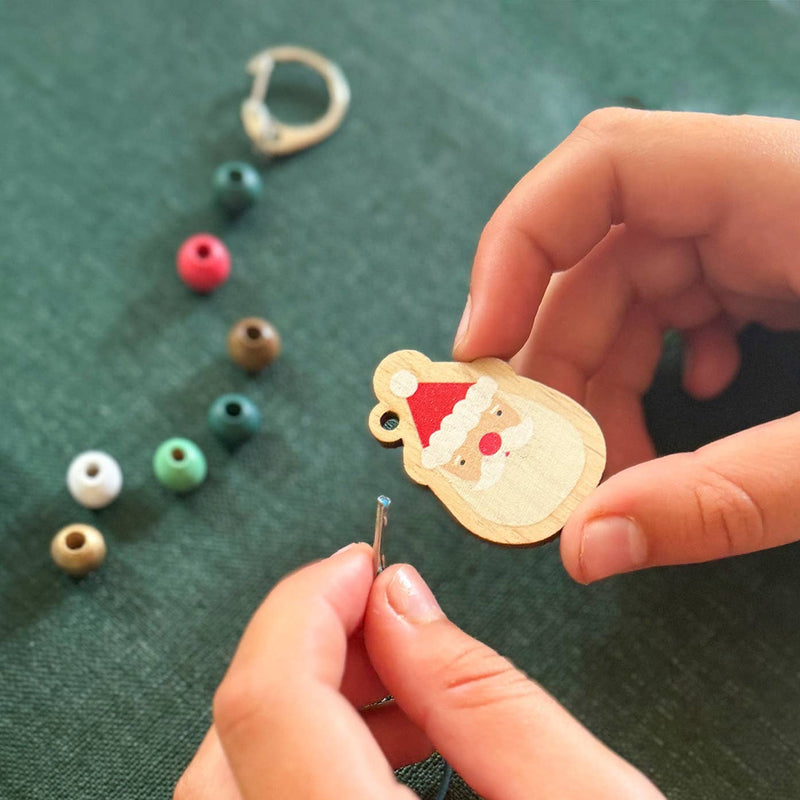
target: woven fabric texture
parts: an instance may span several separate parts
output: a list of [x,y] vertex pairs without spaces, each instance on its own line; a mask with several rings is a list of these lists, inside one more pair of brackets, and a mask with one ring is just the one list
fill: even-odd
[[[387,560],[414,562],[457,624],[504,653],[547,688],[601,738],[647,773],[672,799],[723,798],[794,800],[800,795],[800,638],[797,627],[800,550],[793,546],[728,562],[629,575],[586,588],[573,584],[560,565],[557,543],[521,552],[492,546],[464,533],[433,497],[404,478],[399,451],[383,451],[366,432],[373,368],[387,352],[409,346],[445,360],[463,304],[474,247],[481,228],[509,187],[595,107],[611,105],[799,116],[800,5],[790,2],[529,2],[241,0],[115,3],[11,1],[0,4],[0,266],[0,431],[0,797],[4,799],[167,798],[209,724],[211,698],[250,614],[280,575],[370,533],[376,494],[394,499]],[[238,222],[225,222],[212,207],[211,174],[219,162],[252,157],[237,114],[250,86],[242,66],[254,52],[284,41],[307,45],[338,61],[351,81],[353,105],[341,132],[315,150],[264,166],[265,198]],[[660,451],[689,448],[758,421],[795,411],[800,403],[800,339],[756,330],[745,332],[743,374],[722,398],[701,405],[679,390],[679,346],[672,340],[646,408]],[[175,278],[174,255],[183,238],[204,229],[226,239],[234,264],[230,283],[211,297],[195,297]],[[97,513],[78,508],[65,490],[65,469],[76,452],[105,448],[122,464],[126,483],[118,502]],[[239,317],[256,314],[270,319],[284,335],[284,356],[267,374],[248,379],[225,356],[225,334]],[[110,553],[103,570],[78,583],[58,573],[49,561],[48,542],[58,528],[78,520],[103,529]],[[209,459],[209,480],[192,495],[177,498],[155,483],[150,464],[155,446],[173,434],[198,441]],[[250,395],[265,413],[264,433],[231,455],[207,431],[205,416],[212,399],[230,390]],[[289,67],[277,74],[273,106],[290,120],[311,119],[325,104],[321,80]],[[434,760],[402,773],[423,798],[434,798],[442,765]],[[456,778],[448,797],[461,800],[475,796]]]

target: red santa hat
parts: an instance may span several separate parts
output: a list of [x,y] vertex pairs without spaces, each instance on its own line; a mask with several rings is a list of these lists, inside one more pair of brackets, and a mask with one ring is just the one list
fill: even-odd
[[482,376],[475,382],[420,382],[415,374],[407,370],[400,370],[392,375],[389,386],[395,396],[406,399],[422,446],[422,465],[429,469],[444,465],[452,459],[465,440],[470,431],[477,427],[482,413],[488,408],[497,389],[497,383],[487,376]]

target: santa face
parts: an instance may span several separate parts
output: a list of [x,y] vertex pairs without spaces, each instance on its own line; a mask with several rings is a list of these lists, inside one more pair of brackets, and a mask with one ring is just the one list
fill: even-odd
[[460,496],[489,521],[503,525],[520,526],[532,525],[545,519],[557,509],[570,494],[580,478],[585,464],[584,444],[580,434],[568,421],[551,409],[527,398],[497,391],[490,407],[481,415],[478,425],[470,431],[453,459],[438,470]]
[[510,404],[497,397],[496,401],[480,415],[477,426],[468,433],[464,443],[455,454],[454,458],[442,468],[464,481],[473,482],[477,491],[488,489],[500,479],[504,470],[507,458],[515,451],[527,444],[531,437],[533,425],[530,416],[522,418]]

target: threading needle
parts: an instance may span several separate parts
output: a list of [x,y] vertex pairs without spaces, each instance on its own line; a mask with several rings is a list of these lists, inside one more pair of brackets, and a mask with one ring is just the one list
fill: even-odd
[[[388,511],[391,501],[388,497],[382,495],[377,498],[376,518],[373,545],[373,566],[376,577],[385,569],[385,556],[383,550],[383,535],[388,523]],[[440,785],[435,800],[444,800],[447,794],[453,774],[452,768],[447,762],[443,761],[443,773]],[[393,701],[392,696],[388,696],[365,707],[361,710],[369,710]]]
[[376,577],[385,567],[385,558],[383,550],[383,533],[388,524],[388,511],[391,501],[388,497],[382,495],[377,498],[377,504],[375,528],[373,547],[373,566]]

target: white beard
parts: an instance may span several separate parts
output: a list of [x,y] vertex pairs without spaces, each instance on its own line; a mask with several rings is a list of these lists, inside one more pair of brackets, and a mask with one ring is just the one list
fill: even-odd
[[582,437],[575,427],[551,408],[523,397],[502,392],[502,398],[518,412],[523,422],[513,428],[514,432],[509,441],[509,430],[502,437],[503,445],[498,453],[486,459],[487,466],[481,465],[481,476],[477,482],[469,482],[441,469],[439,474],[475,511],[488,521],[508,526],[526,526],[542,521],[555,511],[570,494],[583,472],[586,457]]
[[496,454],[489,456],[484,456],[481,462],[481,476],[473,488],[477,491],[489,489],[499,481],[503,474],[507,460],[506,454],[517,450],[528,443],[533,433],[533,420],[529,417],[525,417],[518,425],[507,428],[501,433],[501,446]]

